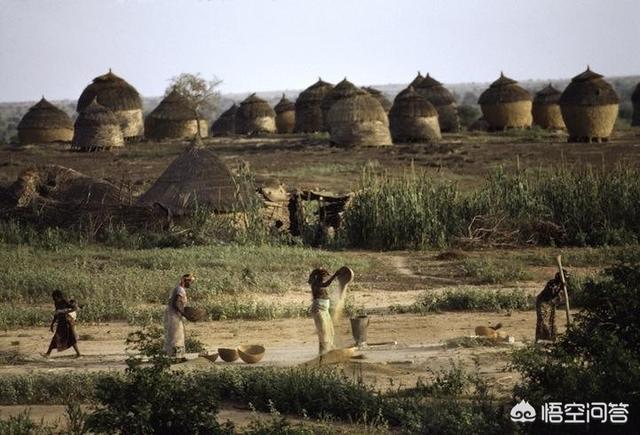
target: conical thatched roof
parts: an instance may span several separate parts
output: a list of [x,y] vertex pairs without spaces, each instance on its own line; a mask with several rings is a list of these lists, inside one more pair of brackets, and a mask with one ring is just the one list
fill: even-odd
[[326,94],[334,87],[333,84],[326,82],[319,78],[318,81],[300,93],[296,101],[296,106],[300,105],[317,103],[321,103]]
[[322,101],[326,95],[333,87],[332,83],[324,82],[320,77],[318,81],[300,93],[295,102],[295,132],[313,132],[326,131],[326,126],[324,122],[321,106]]
[[147,138],[160,140],[163,139],[182,139],[192,137],[198,133],[206,137],[208,134],[208,128],[207,121],[199,116],[189,100],[177,91],[173,89],[145,119],[145,129]]
[[533,102],[536,104],[546,105],[549,104],[558,104],[559,99],[561,94],[561,92],[555,88],[552,84],[547,85],[547,86],[536,93]]
[[155,109],[148,114],[146,118],[152,118],[158,120],[183,121],[196,120],[197,118],[195,109],[191,105],[189,101],[176,90],[172,90],[158,105]]
[[234,102],[231,107],[222,113],[218,118],[212,125],[211,130],[212,135],[218,135],[235,134],[235,121],[236,113],[238,109],[238,104],[237,106]]
[[334,104],[341,99],[358,94],[362,92],[359,88],[345,78],[340,82],[328,92],[322,101],[321,105],[323,112],[328,112],[333,105]]
[[490,87],[481,94],[479,98],[478,103],[482,105],[487,104],[494,104],[509,103],[523,101],[532,101],[531,94],[523,88],[519,86],[517,81],[507,77],[502,72],[500,77],[490,85]]
[[73,123],[70,117],[63,111],[42,97],[40,101],[30,108],[22,118],[17,127],[18,130],[27,129],[73,129]]
[[424,97],[415,90],[412,85],[398,94],[388,115],[389,119],[390,129],[394,142],[432,141],[437,140],[441,137],[440,129],[438,121],[438,112],[434,106]]
[[384,95],[381,91],[375,88],[371,87],[363,87],[362,89],[369,93],[370,94],[379,101],[386,113],[387,112],[388,113],[391,108],[392,104],[391,103]]
[[438,113],[433,104],[416,91],[413,86],[409,86],[398,94],[395,99],[388,117],[394,116],[427,117],[438,116]]
[[354,87],[355,91],[349,96],[340,99],[330,108],[327,119],[330,128],[331,142],[343,146],[379,146],[388,145],[392,143],[388,126],[389,124],[387,115],[381,105],[373,96],[362,90]]
[[95,78],[91,84],[86,87],[80,96],[77,103],[77,111],[79,112],[89,105],[92,100],[97,97],[99,103],[104,106],[112,110],[131,110],[142,109],[142,102],[139,94],[136,89],[123,79],[114,74],[109,69],[109,72],[101,76]]
[[456,103],[455,99],[452,93],[442,85],[442,83],[431,77],[429,72],[415,88],[415,90],[426,98],[436,107],[443,106]]
[[421,74],[419,70],[417,74],[417,75],[409,85],[415,89],[422,81],[424,78]]
[[269,133],[275,132],[275,112],[265,99],[258,98],[254,92],[243,101],[242,101],[236,113],[236,131],[241,134],[248,134],[264,132]]
[[233,211],[236,200],[236,187],[231,173],[223,162],[215,154],[212,150],[193,144],[189,149],[177,157],[167,168],[150,188],[139,198],[138,203],[144,205],[151,205],[158,204],[174,215],[184,215],[198,207],[220,212]]
[[604,80],[602,75],[594,72],[589,69],[574,77],[561,96],[559,101],[561,105],[597,106],[602,105],[619,104],[619,98],[615,90],[608,82]]
[[75,122],[75,128],[82,127],[98,127],[108,125],[119,125],[118,120],[114,113],[109,109],[101,104],[94,98],[79,114]]
[[286,98],[285,94],[283,94],[281,99],[276,105],[274,108],[275,113],[277,114],[289,111],[295,111],[295,104]]
[[75,149],[85,149],[89,150],[106,149],[124,146],[124,139],[118,118],[112,111],[98,103],[95,97],[89,105],[82,110],[75,122],[72,146]]

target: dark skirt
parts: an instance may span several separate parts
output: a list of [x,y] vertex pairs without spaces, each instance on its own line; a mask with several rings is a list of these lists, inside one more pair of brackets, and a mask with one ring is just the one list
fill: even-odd
[[77,343],[77,337],[75,329],[75,321],[68,316],[64,315],[58,317],[56,330],[51,342],[58,352],[63,351],[73,346]]

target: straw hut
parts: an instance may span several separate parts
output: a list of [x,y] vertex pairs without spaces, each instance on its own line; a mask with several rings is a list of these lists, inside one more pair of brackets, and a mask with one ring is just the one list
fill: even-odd
[[86,151],[107,150],[124,146],[124,139],[118,118],[112,111],[98,103],[95,97],[91,103],[82,110],[75,122],[73,139],[71,148],[80,151]]
[[438,81],[427,74],[419,84],[415,87],[416,91],[428,100],[437,109],[439,116],[440,128],[442,132],[459,132],[460,126],[456,101],[452,93],[447,89]]
[[98,102],[112,111],[118,119],[125,139],[134,139],[144,137],[144,128],[142,106],[142,101],[136,89],[123,79],[112,73],[110,68],[108,73],[95,78],[91,84],[86,87],[80,96],[77,103],[77,111],[79,113],[90,104],[93,99],[97,97]]
[[235,133],[235,122],[236,114],[238,107],[234,102],[233,105],[228,109],[221,114],[212,125],[211,130],[211,136],[221,136],[230,135]]
[[613,129],[619,111],[619,97],[611,85],[603,79],[602,75],[596,73],[587,68],[586,71],[573,78],[559,99],[562,115],[569,134],[569,142],[576,142],[607,141]]
[[281,99],[278,103],[274,108],[276,115],[276,122],[277,132],[281,134],[289,133],[293,133],[295,126],[295,104],[286,98],[284,94],[283,94]]
[[258,97],[254,93],[242,101],[236,113],[236,132],[240,134],[245,134],[250,135],[264,133],[276,133],[275,118],[276,114],[269,104],[264,100]]
[[71,119],[65,112],[58,108],[42,97],[40,101],[30,108],[22,118],[17,127],[19,141],[21,145],[40,143],[63,142],[70,142],[73,137],[73,123]]
[[524,89],[518,85],[516,81],[505,76],[501,73],[500,77],[490,85],[491,86],[480,95],[478,102],[480,104],[483,116],[488,123],[491,131],[501,131],[510,128],[527,128],[531,126],[532,122],[532,99],[529,93]]
[[328,114],[328,121],[330,129],[331,142],[340,146],[384,146],[392,144],[387,115],[379,102],[372,96],[366,92],[356,88],[355,93],[339,100],[332,106]]
[[363,91],[345,78],[329,91],[322,100],[321,107],[325,125],[330,128],[330,124],[328,122],[328,114],[333,105],[340,100],[367,91]]
[[420,83],[421,83],[424,78],[421,74],[419,70],[417,74],[417,75],[409,85],[409,86],[414,88],[415,90]]
[[438,113],[434,106],[411,86],[408,89],[398,94],[388,115],[391,135],[394,143],[417,142],[425,142],[429,143],[438,141],[441,137],[440,127],[438,119]]
[[381,91],[375,88],[371,87],[363,87],[362,89],[369,93],[370,94],[379,101],[386,113],[388,114],[392,106],[392,104]]
[[556,130],[565,128],[565,126],[559,104],[559,100],[561,93],[550,84],[538,92],[537,92],[533,100],[532,109],[533,123],[545,129]]
[[228,212],[233,211],[236,201],[236,187],[231,173],[222,160],[209,148],[205,148],[197,143],[193,143],[191,147],[176,158],[159,177],[156,181],[138,200],[138,205],[159,206],[168,212],[169,216],[179,216],[189,214],[197,208],[204,208],[217,212]]
[[323,119],[321,105],[322,101],[326,95],[333,87],[332,83],[324,82],[320,77],[317,82],[300,93],[295,103],[295,132],[300,133],[311,133],[323,131],[328,131]]
[[640,82],[636,87],[631,97],[632,102],[633,106],[633,115],[631,125],[634,126],[640,126]]
[[193,138],[199,131],[200,137],[208,137],[208,124],[206,120],[199,117],[194,107],[190,104],[189,100],[182,95],[177,90],[172,90],[160,103],[153,111],[148,114],[145,120],[145,133],[147,138],[156,140],[169,139],[182,139]]

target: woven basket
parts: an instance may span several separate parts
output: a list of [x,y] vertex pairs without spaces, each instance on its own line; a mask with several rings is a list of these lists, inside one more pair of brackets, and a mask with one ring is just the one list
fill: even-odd
[[202,320],[206,317],[207,314],[205,309],[194,307],[188,306],[184,308],[184,317],[185,317],[189,320],[194,322]]

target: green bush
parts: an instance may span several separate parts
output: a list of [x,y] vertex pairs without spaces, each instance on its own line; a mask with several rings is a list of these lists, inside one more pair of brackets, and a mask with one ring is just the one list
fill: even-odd
[[472,279],[474,284],[502,284],[516,281],[520,281],[530,279],[530,275],[526,270],[525,265],[520,261],[515,260],[501,261],[489,258],[465,259],[461,264],[464,275]]
[[525,310],[533,307],[533,301],[524,291],[515,289],[511,290],[495,290],[472,288],[457,288],[438,293],[427,291],[422,294],[416,303],[408,307],[396,307],[395,310],[401,312],[408,312],[423,313],[447,311],[490,311],[513,310]]

